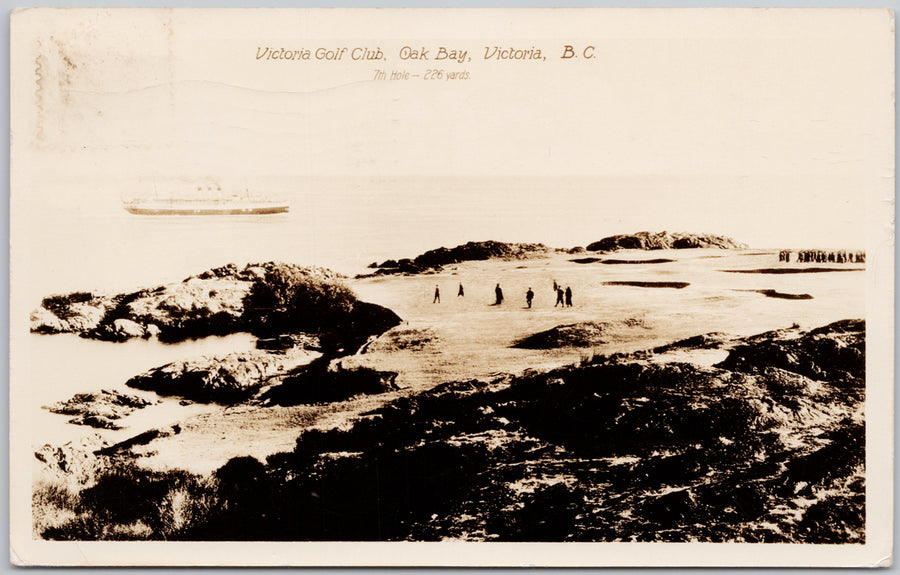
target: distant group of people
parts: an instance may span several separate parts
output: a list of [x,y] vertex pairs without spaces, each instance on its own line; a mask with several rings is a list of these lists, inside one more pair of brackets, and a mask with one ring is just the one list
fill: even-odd
[[[845,250],[798,250],[796,258],[797,263],[865,263],[865,251],[860,251],[853,252]],[[790,262],[793,250],[779,250],[779,261]]]
[[[564,290],[554,279],[553,285],[553,289],[556,294],[557,300],[554,306],[573,307],[573,296],[571,287],[567,286]],[[495,288],[495,300],[494,305],[501,305],[504,300],[503,290],[498,282]],[[526,292],[525,297],[527,308],[531,309],[536,294],[530,286]],[[440,303],[441,299],[439,285],[435,285],[434,295],[432,303]],[[457,297],[465,297],[464,285],[460,283],[458,289]]]
[[572,292],[571,287],[566,286],[565,291],[554,279],[553,286],[553,290],[555,291],[557,298],[554,307],[561,305],[564,307],[572,307]]
[[[440,303],[440,290],[438,285],[436,284],[434,294],[433,303]],[[464,288],[461,282],[459,285],[457,297],[464,297]]]

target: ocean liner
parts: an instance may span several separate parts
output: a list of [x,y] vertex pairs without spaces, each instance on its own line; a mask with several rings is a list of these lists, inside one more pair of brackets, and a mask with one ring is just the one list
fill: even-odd
[[183,197],[148,197],[123,200],[123,207],[130,213],[140,215],[260,215],[284,213],[289,211],[290,203],[260,196],[242,195],[236,194],[224,195],[220,187],[210,187],[205,190],[199,186],[197,194]]

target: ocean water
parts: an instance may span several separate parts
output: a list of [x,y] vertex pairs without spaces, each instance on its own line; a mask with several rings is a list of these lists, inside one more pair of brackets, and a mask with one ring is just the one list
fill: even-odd
[[[155,340],[136,339],[121,343],[97,341],[81,338],[74,334],[58,334],[52,335],[28,334],[25,368],[19,375],[28,378],[30,406],[28,412],[32,419],[33,443],[36,447],[46,443],[61,444],[78,437],[99,434],[109,441],[121,441],[148,427],[204,411],[212,411],[215,407],[199,405],[180,406],[178,398],[162,398],[154,393],[130,388],[125,385],[130,378],[152,368],[176,361],[202,356],[213,356],[253,349],[255,338],[248,333],[237,333],[222,337],[216,336],[170,344],[161,343]],[[136,412],[119,422],[127,428],[120,430],[98,430],[88,427],[68,424],[69,416],[51,413],[45,407],[71,398],[78,393],[96,393],[102,390],[109,390],[145,398],[156,404]]]
[[716,197],[734,197],[729,213],[746,215],[740,219],[711,217],[711,198],[691,192],[703,182],[566,178],[457,178],[451,177],[355,178],[258,178],[246,184],[242,178],[221,178],[222,190],[247,189],[291,202],[290,213],[270,216],[135,216],[122,209],[123,197],[154,193],[156,179],[101,181],[89,171],[65,185],[50,175],[26,194],[18,191],[13,203],[13,286],[26,290],[31,307],[47,294],[76,291],[128,291],[174,281],[219,265],[277,260],[328,267],[352,276],[374,261],[412,257],[431,249],[482,240],[543,243],[555,247],[583,246],[609,235],[646,230],[726,234],[755,248],[860,248],[865,230],[852,226],[821,226],[820,218],[799,221],[780,210],[773,211],[740,190],[718,191]]
[[[262,216],[138,216],[127,213],[114,193],[74,198],[65,195],[47,204],[34,203],[28,232],[16,238],[24,255],[13,268],[29,291],[28,297],[34,305],[45,295],[79,290],[109,292],[129,291],[173,281],[231,262],[239,264],[275,260],[328,267],[350,276],[361,272],[369,262],[412,257],[439,246],[453,246],[472,240],[529,241],[568,246],[577,241],[569,229],[549,224],[553,221],[577,221],[541,208],[543,197],[516,198],[516,188],[507,184],[483,184],[462,192],[455,184],[433,187],[425,193],[408,184],[398,187],[358,187],[344,183],[331,189],[326,181],[313,192],[292,190],[282,184],[275,196],[291,199],[290,213]],[[594,233],[586,232],[583,237],[589,241]]]

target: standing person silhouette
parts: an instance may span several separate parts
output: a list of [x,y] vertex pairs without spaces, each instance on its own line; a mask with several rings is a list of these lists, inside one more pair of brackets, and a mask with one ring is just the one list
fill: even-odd
[[572,292],[571,288],[567,286],[565,292],[565,303],[566,307],[572,307]]
[[527,307],[530,309],[532,306],[532,302],[534,297],[534,293],[531,287],[529,287],[526,293],[526,297]]
[[457,296],[460,297],[464,297],[464,290],[462,282],[461,284],[460,282]]
[[555,307],[562,304],[564,308],[564,306],[565,306],[563,289],[561,287],[557,287],[556,291],[557,297],[556,302],[554,306]]
[[499,283],[498,283],[495,288],[495,292],[496,298],[495,305],[498,305],[502,304],[503,300],[503,293]]
[[436,284],[435,289],[433,303],[440,303],[440,292],[438,284],[437,286]]
[[556,280],[553,280],[553,291],[555,292],[559,290],[559,288],[558,284]]

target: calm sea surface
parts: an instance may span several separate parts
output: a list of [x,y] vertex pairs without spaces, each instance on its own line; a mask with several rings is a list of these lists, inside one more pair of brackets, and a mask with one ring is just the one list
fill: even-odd
[[126,291],[173,281],[231,262],[239,264],[276,260],[328,267],[349,275],[361,272],[371,261],[411,257],[440,246],[450,247],[473,240],[540,242],[562,247],[597,239],[592,206],[565,205],[544,194],[521,194],[516,187],[486,184],[464,189],[450,185],[445,189],[431,187],[427,192],[408,186],[403,189],[322,189],[314,193],[272,193],[273,197],[290,199],[290,213],[265,216],[136,216],[125,211],[115,194],[71,198],[60,191],[52,203],[34,204],[28,216],[29,230],[15,237],[26,257],[14,271],[30,288],[29,298],[36,303],[47,294],[79,290]]

